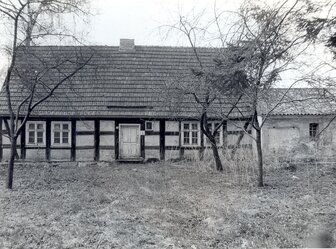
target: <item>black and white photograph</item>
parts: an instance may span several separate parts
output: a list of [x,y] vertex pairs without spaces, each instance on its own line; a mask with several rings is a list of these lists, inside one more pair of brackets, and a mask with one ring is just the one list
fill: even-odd
[[272,248],[336,248],[336,0],[0,0],[0,249],[143,249]]

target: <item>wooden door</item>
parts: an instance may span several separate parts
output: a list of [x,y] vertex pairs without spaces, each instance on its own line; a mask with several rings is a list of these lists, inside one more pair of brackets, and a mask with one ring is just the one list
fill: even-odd
[[120,157],[121,159],[134,158],[139,158],[141,154],[140,153],[140,125],[138,124],[120,124],[119,127],[119,139]]

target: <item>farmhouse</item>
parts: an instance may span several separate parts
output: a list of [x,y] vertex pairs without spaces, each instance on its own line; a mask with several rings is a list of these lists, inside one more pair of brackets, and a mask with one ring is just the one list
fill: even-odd
[[[73,66],[71,60],[92,57],[89,63],[66,82],[58,87],[53,96],[33,110],[18,139],[17,150],[19,159],[38,161],[88,161],[93,160],[114,161],[140,161],[152,159],[167,160],[193,155],[203,145],[209,148],[209,143],[202,133],[199,124],[201,108],[188,99],[170,98],[181,108],[177,111],[172,110],[165,95],[167,83],[183,78],[197,62],[191,48],[179,47],[135,46],[134,40],[122,39],[119,46],[112,47],[108,46],[80,47],[68,46],[47,46],[29,47],[29,53],[22,52],[16,64],[16,73],[12,79],[11,99],[15,107],[23,103],[18,115],[22,120],[27,110],[27,102],[23,101],[31,91],[32,82],[40,82],[36,94],[35,101],[42,97],[63,75],[70,72]],[[322,113],[319,108],[308,103],[312,98],[304,99],[298,104],[291,101],[291,108],[285,105],[271,113],[262,135],[263,147],[267,153],[273,153],[299,140],[314,139],[319,129],[328,123],[331,114],[329,109]],[[234,109],[222,126],[216,138],[221,148],[228,149],[233,148],[241,131],[239,128],[250,118],[249,107],[245,101],[239,104],[239,111]],[[0,160],[9,160],[10,142],[6,133],[9,118],[6,97],[3,89],[0,96],[0,129],[3,133],[0,137]],[[199,56],[210,65],[214,57],[214,49],[199,48]],[[252,139],[246,135],[240,144],[240,148],[251,149],[253,145]],[[225,102],[215,104],[214,109],[229,113],[231,106]],[[323,144],[333,148],[336,144],[336,138],[331,137]],[[219,120],[212,116],[210,123],[212,130]],[[294,96],[302,96],[303,89],[295,89]],[[309,104],[312,110],[308,111],[298,108]],[[321,89],[308,91],[312,95],[320,94]],[[35,72],[35,76],[30,73]]]

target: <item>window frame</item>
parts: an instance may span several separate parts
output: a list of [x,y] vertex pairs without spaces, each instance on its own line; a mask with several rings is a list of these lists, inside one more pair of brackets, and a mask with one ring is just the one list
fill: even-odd
[[[153,131],[153,121],[145,121],[145,131]],[[147,124],[151,123],[149,124],[151,124],[151,129],[149,129],[147,128]]]
[[[26,146],[45,146],[46,144],[46,122],[44,121],[27,121],[26,124]],[[42,143],[38,143],[37,138],[38,138],[37,133],[42,131],[43,132],[42,135]],[[29,135],[30,132],[34,132],[34,143],[30,143],[29,140]],[[38,130],[37,128],[38,124],[42,124],[42,130]],[[30,124],[34,124],[34,130],[31,130],[29,127]]]
[[[198,121],[183,121],[185,122],[181,122],[181,146],[184,147],[196,147],[200,146],[200,125]],[[193,144],[192,141],[193,137],[192,134],[193,132],[197,132],[197,144]],[[189,138],[188,136],[189,142],[187,145],[184,141],[184,133],[187,132],[189,133]],[[196,129],[192,129],[192,124],[196,124],[197,126],[197,131]],[[184,126],[185,124],[189,124],[189,129],[185,129]]]
[[[319,127],[319,123],[309,123],[309,139],[312,141],[316,140],[317,138]],[[313,135],[312,136],[313,130],[315,134]]]
[[[51,146],[56,147],[71,147],[71,122],[69,121],[52,121],[51,124]],[[55,143],[54,138],[55,140],[55,126],[56,124],[60,124],[60,128],[59,133],[60,131],[60,143]],[[68,132],[68,143],[63,143],[63,132]],[[63,130],[63,124],[67,124],[68,125],[68,129],[67,130]]]
[[[216,143],[217,146],[222,146],[223,144],[223,130],[224,124],[222,124],[220,128],[217,132],[217,133],[219,136],[219,143]],[[220,121],[208,121],[208,124],[211,124],[211,133],[214,130],[215,126],[215,124],[220,124]],[[205,134],[204,135],[204,145],[207,146],[211,146],[211,145],[210,141],[207,140],[209,140]]]

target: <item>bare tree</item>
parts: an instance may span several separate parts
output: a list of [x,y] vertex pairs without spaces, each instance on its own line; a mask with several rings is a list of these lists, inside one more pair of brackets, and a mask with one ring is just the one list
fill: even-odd
[[[247,78],[247,87],[243,89],[242,93],[249,101],[251,108],[252,119],[251,124],[255,132],[255,137],[253,137],[256,143],[259,174],[258,181],[258,186],[264,186],[263,171],[263,159],[261,135],[261,131],[267,119],[274,109],[281,104],[281,99],[269,109],[265,110],[263,105],[263,101],[277,82],[281,81],[281,74],[286,71],[293,68],[298,57],[306,50],[309,45],[306,38],[306,34],[295,29],[295,22],[309,11],[309,6],[303,1],[297,0],[293,2],[285,1],[272,5],[264,3],[255,4],[250,1],[245,2],[238,13],[238,35],[226,46],[236,51],[236,55],[238,59],[235,65],[236,71],[242,70],[245,74]],[[288,88],[290,89],[297,81]]]
[[309,2],[310,11],[310,15],[306,15],[301,17],[298,21],[298,28],[305,31],[308,39],[317,43],[321,43],[325,45],[330,48],[331,52],[336,56],[336,16],[335,12],[336,6],[336,2],[332,1],[321,1],[319,2]]
[[[207,32],[207,28],[200,25],[201,14],[189,19],[181,15],[179,16],[179,20],[176,24],[169,26],[170,31],[178,31],[186,38],[191,48],[191,58],[188,71],[174,78],[167,86],[166,97],[176,99],[176,95],[180,95],[173,108],[176,111],[183,109],[182,102],[187,100],[192,102],[194,109],[198,111],[198,119],[201,129],[201,138],[200,144],[201,146],[200,157],[202,160],[205,147],[203,133],[207,138],[212,150],[217,171],[223,171],[223,167],[218,149],[218,142],[216,140],[224,123],[227,121],[240,103],[242,96],[238,94],[237,88],[241,88],[245,77],[238,72],[227,71],[218,75],[218,69],[221,65],[221,60],[216,60],[222,48],[202,48],[197,46],[197,40]],[[212,129],[209,124],[211,119],[217,121]]]
[[[10,60],[3,85],[3,91],[6,97],[9,117],[9,122],[5,122],[7,133],[11,143],[10,156],[8,164],[8,173],[7,188],[12,189],[13,185],[13,175],[16,150],[17,140],[26,122],[33,111],[54,95],[58,88],[63,84],[67,82],[88,64],[93,55],[84,54],[79,51],[73,54],[53,59],[52,63],[48,63],[41,53],[36,52],[37,50],[29,45],[57,38],[63,39],[65,37],[77,39],[66,27],[62,27],[56,20],[60,20],[61,17],[71,14],[79,15],[87,15],[87,1],[77,0],[18,0],[16,1],[0,1],[0,12],[5,20],[6,28],[12,31],[10,38],[11,45],[8,49]],[[14,81],[21,83],[22,89],[20,89],[22,94],[19,104],[15,104],[14,100],[17,89]],[[52,80],[48,77],[53,73],[57,73],[58,77]]]
[[[302,16],[298,21],[298,29],[306,32],[307,39],[319,47],[320,46],[326,46],[333,55],[333,59],[329,59],[327,55],[320,58],[321,63],[312,77],[315,80],[310,83],[313,87],[324,87],[333,100],[336,100],[335,90],[336,82],[336,67],[334,62],[336,59],[336,16],[335,12],[336,8],[336,1],[327,1],[309,2],[311,11],[310,15]],[[319,136],[325,131],[336,118],[334,115],[330,120],[326,126],[319,132]]]
[[[202,85],[209,90],[203,91],[206,101],[200,101],[195,98],[195,102],[201,102],[204,111],[209,107],[207,100],[219,100],[226,97],[231,88],[235,90],[233,95],[236,99],[249,104],[251,121],[244,127],[240,127],[245,133],[255,140],[259,173],[258,186],[264,186],[263,171],[263,159],[261,133],[263,127],[268,118],[275,109],[279,107],[286,96],[281,96],[269,106],[264,103],[271,91],[281,79],[282,74],[287,71],[298,71],[299,66],[295,63],[310,45],[306,32],[297,29],[295,24],[308,13],[312,12],[309,2],[301,0],[291,1],[287,0],[270,5],[265,2],[259,2],[245,1],[234,19],[235,23],[230,27],[223,27],[220,16],[223,12],[219,14],[215,10],[215,17],[213,21],[202,27],[197,27],[198,21],[190,23],[180,18],[179,25],[173,27],[184,33],[188,39],[198,61],[201,56],[197,56],[197,47],[194,41],[197,31],[206,33],[212,23],[217,29],[217,36],[221,47],[217,51],[215,66],[210,70],[205,71],[201,64],[194,73],[198,78],[203,80]],[[197,96],[193,89],[200,90],[189,86],[184,90],[193,96]],[[301,76],[288,87],[288,91],[299,82],[305,80]],[[248,134],[247,128],[249,124],[253,127],[255,135]],[[237,106],[233,107],[244,116],[243,110]],[[207,113],[203,111],[202,115],[206,117]],[[216,97],[210,97],[214,92]]]

